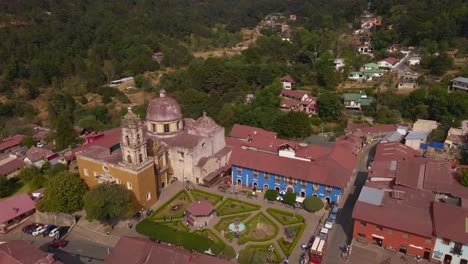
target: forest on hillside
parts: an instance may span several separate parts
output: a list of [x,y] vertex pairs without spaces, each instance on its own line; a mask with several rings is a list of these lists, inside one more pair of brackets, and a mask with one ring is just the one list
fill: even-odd
[[[129,0],[105,1],[73,0],[68,1],[23,0],[19,1],[0,1],[0,95],[0,130],[3,135],[18,132],[20,126],[13,128],[7,124],[13,122],[37,122],[35,106],[29,103],[46,90],[53,91],[48,103],[48,124],[57,134],[62,149],[74,142],[72,125],[100,130],[119,125],[120,119],[110,115],[113,99],[128,104],[126,94],[104,85],[110,81],[121,77],[134,76],[138,87],[150,92],[163,88],[179,101],[186,116],[196,118],[205,110],[218,122],[229,129],[234,123],[253,125],[280,132],[283,137],[304,137],[311,133],[309,123],[318,124],[323,121],[336,121],[342,129],[345,119],[340,114],[340,95],[334,91],[349,72],[374,59],[367,56],[356,55],[355,48],[345,37],[359,23],[362,12],[368,8],[383,17],[384,25],[372,32],[377,57],[383,56],[386,48],[395,43],[417,47],[424,59],[420,69],[442,76],[455,66],[451,58],[442,59],[448,49],[457,49],[460,54],[468,54],[468,4],[462,0],[445,1],[403,0],[366,1],[356,0],[257,0],[196,1],[182,0]],[[378,101],[366,113],[377,118],[377,122],[390,123],[403,118],[432,118],[449,125],[468,115],[467,95],[456,96],[447,93],[445,88],[450,76],[446,76],[440,84],[426,83],[421,91],[409,96],[388,93],[376,95]],[[241,37],[238,31],[245,27],[252,28],[270,13],[295,14],[298,19],[290,24],[295,28],[290,43],[272,34],[266,34],[241,54],[231,57],[201,59],[192,57],[193,51],[233,46]],[[311,120],[305,115],[279,112],[278,78],[288,73],[297,80],[296,87],[308,86],[314,88],[308,92],[314,96],[323,95],[322,103],[330,105],[329,112]],[[171,67],[176,70],[162,76],[159,86],[152,86],[142,73]],[[103,105],[86,107],[86,92],[103,96]],[[342,56],[347,64],[343,73],[337,73],[332,60]],[[154,51],[162,51],[165,55],[161,65],[151,58]],[[251,105],[242,104],[247,93],[254,93],[257,97]],[[468,75],[467,65],[459,69],[462,75]],[[145,104],[136,109],[143,117],[145,110]],[[293,134],[284,128],[296,125]],[[385,30],[387,25],[394,25],[394,30]],[[441,57],[434,57],[433,52],[441,52]]]

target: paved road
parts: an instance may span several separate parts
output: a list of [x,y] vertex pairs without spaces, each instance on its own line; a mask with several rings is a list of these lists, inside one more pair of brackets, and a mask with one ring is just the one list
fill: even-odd
[[46,252],[50,252],[59,258],[62,262],[67,263],[73,264],[88,263],[103,263],[104,258],[108,255],[109,248],[97,243],[90,242],[89,240],[82,239],[76,236],[70,236],[66,239],[69,240],[69,244],[65,248],[59,249],[49,249],[47,243],[38,246],[42,250]]
[[341,254],[346,246],[351,243],[353,227],[352,212],[356,201],[367,177],[367,170],[368,160],[374,156],[375,152],[375,143],[366,147],[364,151],[360,156],[358,167],[358,171],[355,177],[354,183],[350,187],[348,191],[348,196],[344,197],[345,201],[337,217],[334,227],[330,232],[327,241],[327,248],[323,260],[323,264],[332,264],[345,263],[341,257]]

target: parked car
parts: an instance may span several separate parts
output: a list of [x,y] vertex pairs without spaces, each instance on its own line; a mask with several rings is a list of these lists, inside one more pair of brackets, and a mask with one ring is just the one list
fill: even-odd
[[62,248],[68,245],[69,241],[61,239],[55,239],[49,243],[49,247],[58,248]]
[[55,225],[50,224],[46,226],[46,229],[43,233],[43,235],[47,235],[53,230],[58,227]]
[[328,218],[325,222],[324,226],[326,226],[324,227],[331,230],[333,228],[334,220],[330,218]]
[[59,236],[60,238],[64,236],[66,234],[67,234],[70,228],[70,226],[62,226],[60,227],[59,228]]
[[329,214],[329,218],[330,218],[334,220],[336,219],[338,213],[340,208],[336,205],[332,208],[330,215]]
[[32,224],[27,225],[22,228],[22,231],[27,234],[32,234],[40,225],[41,224],[34,223]]
[[33,231],[32,234],[33,236],[37,236],[37,235],[41,234],[46,231],[46,225],[42,225],[44,226],[40,226]]
[[61,234],[59,234],[60,227],[58,227],[54,228],[54,229],[50,231],[49,236],[50,237],[57,237]]

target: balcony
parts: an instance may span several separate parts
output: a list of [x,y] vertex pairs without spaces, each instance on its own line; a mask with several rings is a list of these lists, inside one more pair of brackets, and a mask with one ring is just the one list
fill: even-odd
[[452,247],[450,250],[450,253],[457,255],[462,255],[463,250],[460,248],[456,248]]

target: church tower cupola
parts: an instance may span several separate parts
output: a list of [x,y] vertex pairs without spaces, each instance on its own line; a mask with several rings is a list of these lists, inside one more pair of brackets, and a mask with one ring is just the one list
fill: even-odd
[[146,141],[144,136],[142,123],[139,117],[133,113],[132,108],[128,106],[128,113],[122,118],[121,127],[121,146],[123,161],[123,163],[127,165],[138,166],[146,162],[148,157],[146,146]]

